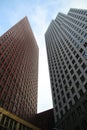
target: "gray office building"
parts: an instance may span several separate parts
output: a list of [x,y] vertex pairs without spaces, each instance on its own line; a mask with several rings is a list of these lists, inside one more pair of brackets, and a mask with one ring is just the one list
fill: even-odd
[[67,15],[60,13],[57,15],[56,19],[51,22],[45,34],[46,45],[47,51],[48,60],[50,76],[52,94],[54,109],[54,114],[56,127],[60,129],[61,130],[87,130],[87,10],[77,9],[70,9],[70,10]]

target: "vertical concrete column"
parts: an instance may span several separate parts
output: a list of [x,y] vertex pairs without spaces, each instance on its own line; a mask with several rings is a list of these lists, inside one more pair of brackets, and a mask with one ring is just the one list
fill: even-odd
[[3,116],[2,112],[1,114],[0,112],[0,123],[1,123]]
[[19,130],[20,126],[20,123],[17,123],[16,130]]

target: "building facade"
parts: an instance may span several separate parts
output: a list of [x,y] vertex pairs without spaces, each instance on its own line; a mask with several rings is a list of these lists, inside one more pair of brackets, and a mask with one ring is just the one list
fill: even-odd
[[61,130],[86,130],[87,128],[87,10],[75,9],[70,9],[70,10],[67,15],[60,13],[57,15],[56,19],[51,22],[45,34],[46,45],[47,51],[48,60],[50,76],[52,94],[54,109],[54,114],[56,127],[60,129]]
[[41,130],[41,129],[32,124],[31,123],[26,121],[11,113],[2,108],[0,108],[0,130]]
[[31,117],[37,113],[37,101],[38,73],[38,47],[36,42],[32,31],[28,21],[27,17],[25,17],[19,22],[10,29],[4,34],[0,37],[0,107],[8,111],[17,116],[26,120],[30,117]]
[[32,118],[30,118],[29,122],[30,122],[41,129],[42,130],[53,130],[55,127],[54,118],[53,109],[48,109],[50,110],[47,110],[43,112],[37,114]]

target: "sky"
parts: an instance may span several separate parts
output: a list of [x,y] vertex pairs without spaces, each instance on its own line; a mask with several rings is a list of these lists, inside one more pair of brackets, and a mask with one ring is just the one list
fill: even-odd
[[56,19],[55,18],[59,12],[61,12],[67,14],[70,8],[74,8],[87,9],[87,0],[0,0],[0,36],[4,33],[24,17],[27,16],[31,26],[33,32],[36,40],[39,47],[39,66],[38,85],[38,106],[37,111],[38,113],[49,109],[53,107],[52,105],[52,101],[50,85],[49,73],[48,68],[48,64],[46,51],[45,40],[44,35],[52,19]]

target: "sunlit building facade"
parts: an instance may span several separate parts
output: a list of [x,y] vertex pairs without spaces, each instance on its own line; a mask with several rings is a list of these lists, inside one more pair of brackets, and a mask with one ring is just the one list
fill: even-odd
[[10,29],[4,34],[0,37],[0,107],[4,109],[21,118],[26,120],[31,117],[37,113],[37,98],[38,80],[38,47],[32,31],[29,23],[27,17],[25,17],[19,22]]
[[54,109],[54,114],[56,127],[60,130],[86,130],[87,128],[87,10],[75,9],[70,9],[70,10],[67,15],[60,13],[57,15],[56,19],[51,22],[45,34],[46,45],[47,51],[48,61],[50,76],[52,94]]

